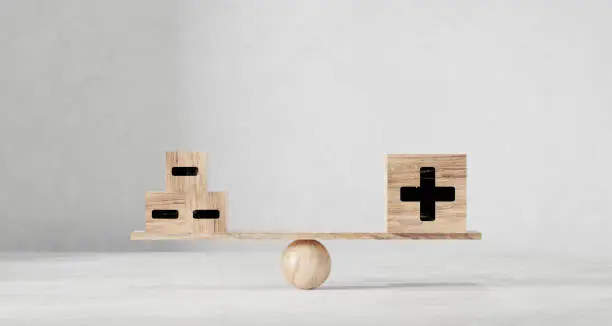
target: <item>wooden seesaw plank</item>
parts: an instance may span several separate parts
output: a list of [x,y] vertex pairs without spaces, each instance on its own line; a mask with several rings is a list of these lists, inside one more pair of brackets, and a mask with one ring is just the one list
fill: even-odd
[[354,240],[362,240],[366,239],[379,240],[480,240],[482,236],[480,232],[471,231],[460,233],[361,233],[326,233],[322,232],[308,233],[289,233],[275,232],[265,233],[245,232],[227,233],[205,234],[159,234],[141,231],[134,231],[131,235],[131,240],[214,240],[218,239],[241,240],[264,240],[287,239],[314,239],[335,240],[339,239]]

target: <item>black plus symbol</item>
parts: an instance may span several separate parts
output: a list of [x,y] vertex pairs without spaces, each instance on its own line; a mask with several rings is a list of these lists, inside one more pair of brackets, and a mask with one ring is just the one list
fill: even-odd
[[446,202],[450,202],[455,201],[455,187],[435,187],[435,168],[431,167],[420,167],[420,187],[400,187],[400,200],[403,202],[411,202],[420,201],[420,217],[421,221],[435,221],[435,204],[437,201]]

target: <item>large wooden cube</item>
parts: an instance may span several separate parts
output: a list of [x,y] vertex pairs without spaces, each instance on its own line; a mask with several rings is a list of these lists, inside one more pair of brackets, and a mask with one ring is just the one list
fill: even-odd
[[386,198],[387,202],[387,214],[386,218],[387,232],[396,233],[406,233],[410,232],[421,233],[457,233],[466,232],[466,155],[460,154],[425,155],[391,154],[386,156],[387,180]]

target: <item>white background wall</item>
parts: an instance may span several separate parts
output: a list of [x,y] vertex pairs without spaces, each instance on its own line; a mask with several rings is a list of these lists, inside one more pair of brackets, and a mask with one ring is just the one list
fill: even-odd
[[1,208],[0,248],[8,250],[104,250],[220,248],[221,244],[145,244],[128,241],[130,231],[144,228],[144,192],[163,189],[164,151],[180,149],[209,152],[210,190],[228,190],[231,230],[384,231],[384,153],[468,153],[468,227],[485,233],[481,245],[494,250],[539,250],[610,255],[612,212],[609,203],[611,174],[612,74],[612,3],[603,1],[273,1],[0,1],[0,141],[3,156],[0,164]]

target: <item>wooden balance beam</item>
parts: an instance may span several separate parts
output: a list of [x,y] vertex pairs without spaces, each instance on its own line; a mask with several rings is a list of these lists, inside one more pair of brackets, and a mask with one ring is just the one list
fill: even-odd
[[145,198],[145,230],[131,232],[130,240],[270,240],[287,239],[293,241],[283,252],[281,261],[285,277],[294,286],[301,289],[314,289],[323,284],[331,271],[331,259],[327,250],[318,240],[482,240],[481,232],[466,230],[466,154],[423,155],[395,154],[385,156],[387,168],[386,178],[387,186],[385,190],[387,209],[386,220],[387,232],[315,232],[311,233],[291,232],[227,232],[227,197],[225,192],[209,192],[207,188],[206,166],[207,162],[206,152],[166,152],[166,189],[162,192],[147,192]]

